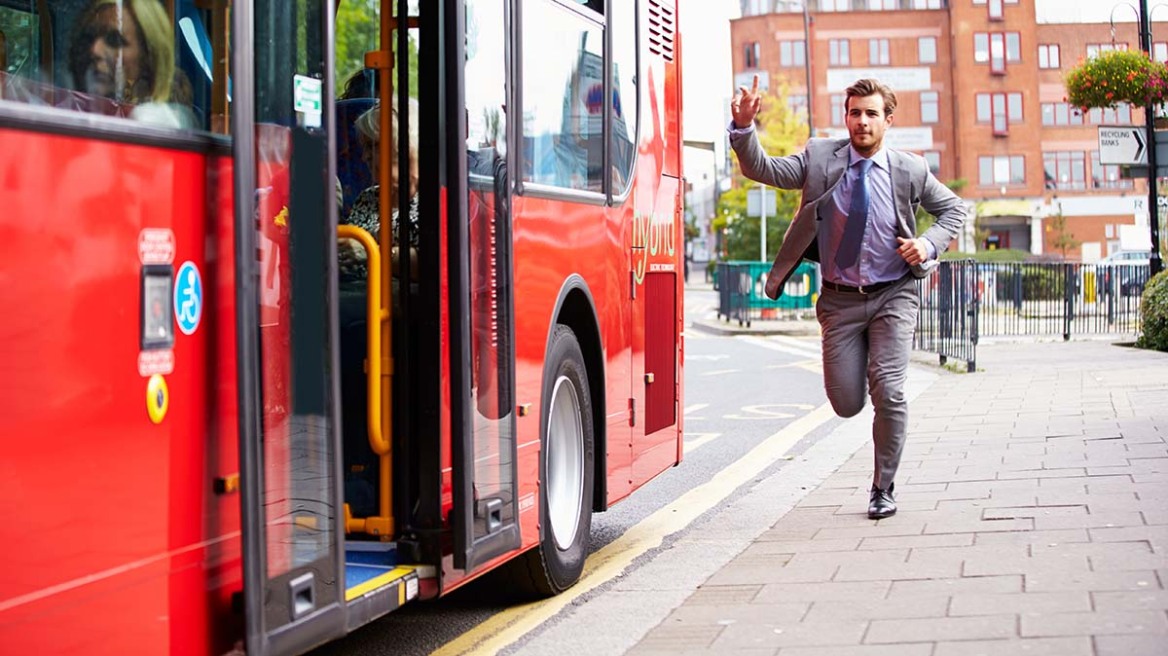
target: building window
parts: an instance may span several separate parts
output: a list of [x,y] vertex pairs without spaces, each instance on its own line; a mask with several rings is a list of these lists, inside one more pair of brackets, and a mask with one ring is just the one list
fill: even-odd
[[1005,32],[1006,54],[1006,61],[1010,63],[1017,63],[1021,61],[1020,33],[1016,32]]
[[1009,155],[1007,156],[985,156],[979,157],[979,185],[986,186],[1012,184],[1025,184],[1024,157],[1019,155]]
[[1085,173],[1085,157],[1082,151],[1074,152],[1048,152],[1043,154],[1045,188],[1053,190],[1082,190],[1086,188]]
[[1154,60],[1163,63],[1168,61],[1168,42],[1154,42],[1152,54]]
[[1004,19],[1003,10],[1003,0],[989,0],[987,4],[988,20],[999,21]]
[[1125,179],[1120,176],[1120,167],[1116,165],[1100,165],[1099,151],[1091,151],[1091,188],[1096,189],[1129,189],[1133,187],[1132,179]]
[[749,69],[758,68],[759,66],[760,54],[760,44],[758,42],[744,44],[744,60],[745,68]]
[[1006,63],[1016,63],[1021,61],[1020,33],[1016,32],[995,32],[987,33],[979,32],[974,34],[974,63],[990,63],[992,73],[1005,74]]
[[820,0],[819,7],[819,12],[843,12],[851,10],[851,0]]
[[1038,51],[1038,60],[1040,69],[1058,69],[1061,67],[1060,60],[1060,46],[1057,44],[1040,44]]
[[937,151],[924,151],[923,156],[926,161],[930,171],[934,175],[938,175],[940,171],[940,153]]
[[792,114],[805,119],[807,114],[807,95],[787,95],[787,101],[788,109]]
[[747,15],[760,15],[768,13],[771,11],[770,0],[751,0],[750,13]]
[[1005,74],[1005,42],[1003,33],[992,33],[989,35],[990,47],[990,69],[992,74]]
[[1060,103],[1041,103],[1042,123],[1045,126],[1079,126],[1084,124],[1084,118],[1079,108],[1073,107],[1067,103],[1064,102]]
[[1091,109],[1089,113],[1089,121],[1094,124],[1112,125],[1119,124],[1126,125],[1132,123],[1131,106],[1125,103],[1113,108],[1108,108],[1104,109],[1096,108]]
[[889,39],[869,39],[869,65],[889,65],[890,61],[889,48]]
[[803,66],[805,62],[805,43],[803,40],[779,41],[780,55],[780,67],[792,67]]
[[1126,51],[1129,46],[1125,43],[1090,43],[1086,45],[1086,55],[1088,59],[1094,58],[1096,56],[1101,53],[1116,50]]
[[939,122],[939,101],[937,92],[927,91],[929,92],[921,92],[920,97],[920,106],[921,122],[926,125]]
[[919,63],[924,64],[934,64],[937,60],[937,41],[935,37],[920,37],[918,40],[918,51]]
[[1008,134],[1010,124],[1017,124],[1023,121],[1022,94],[1018,92],[1008,93],[980,93],[975,95],[976,119],[977,123],[992,123],[994,135],[1004,135]]
[[850,66],[850,42],[846,39],[829,39],[829,65],[834,66]]
[[845,113],[846,94],[834,94],[830,96],[831,118],[831,126],[845,126]]
[[[987,0],[972,0],[972,5],[983,5],[987,4]],[[1004,4],[1017,4],[1019,0],[1004,0]]]
[[912,4],[912,8],[916,10],[933,9],[942,9],[942,0],[913,0]]
[[898,9],[898,0],[867,0],[867,5],[869,10],[877,11],[878,10],[893,10]]

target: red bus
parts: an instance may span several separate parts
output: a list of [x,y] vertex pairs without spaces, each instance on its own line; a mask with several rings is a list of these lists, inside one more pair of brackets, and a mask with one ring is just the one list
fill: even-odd
[[[0,373],[0,555],[0,652],[42,654],[299,653],[344,634],[417,598],[437,598],[492,570],[511,567],[514,581],[533,594],[554,594],[574,584],[583,569],[593,512],[604,510],[682,459],[682,282],[680,50],[675,0],[435,0],[296,0],[0,0]],[[340,95],[338,18],[372,12],[381,29],[359,75],[374,91]],[[349,224],[353,206],[368,189],[378,216],[406,216],[368,232]],[[363,263],[364,277],[343,281],[338,260]],[[376,147],[356,138],[377,124]]]

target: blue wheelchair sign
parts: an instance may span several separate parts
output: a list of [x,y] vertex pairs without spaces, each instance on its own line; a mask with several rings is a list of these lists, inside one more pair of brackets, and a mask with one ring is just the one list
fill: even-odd
[[180,330],[183,334],[190,335],[194,333],[200,323],[203,303],[203,291],[200,274],[196,265],[190,261],[186,261],[180,267],[176,277],[174,291],[174,309],[176,321]]

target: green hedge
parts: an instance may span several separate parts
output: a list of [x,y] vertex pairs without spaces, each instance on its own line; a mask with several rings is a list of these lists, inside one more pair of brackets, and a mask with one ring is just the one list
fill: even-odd
[[1150,279],[1144,290],[1141,300],[1142,333],[1137,342],[1137,347],[1168,352],[1168,271],[1162,271]]
[[[1016,301],[1047,301],[1064,299],[1066,291],[1066,276],[1064,270],[1045,267],[1023,266],[1024,267],[998,270],[996,276],[996,291],[998,299]],[[1019,275],[1021,279],[1021,289],[1018,283]],[[1017,298],[1020,291],[1022,298]]]

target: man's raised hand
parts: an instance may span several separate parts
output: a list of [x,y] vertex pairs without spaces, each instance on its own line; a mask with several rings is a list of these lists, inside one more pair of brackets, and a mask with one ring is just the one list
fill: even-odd
[[752,86],[749,90],[744,86],[739,86],[739,92],[731,102],[732,120],[737,128],[745,128],[751,125],[760,108],[761,96],[759,89],[759,77],[755,73]]

